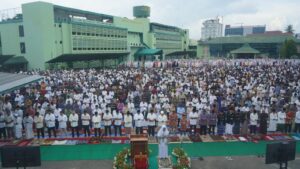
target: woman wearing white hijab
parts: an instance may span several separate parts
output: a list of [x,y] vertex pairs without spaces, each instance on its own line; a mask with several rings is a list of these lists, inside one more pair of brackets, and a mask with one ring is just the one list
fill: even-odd
[[168,156],[168,140],[169,132],[166,126],[167,125],[163,125],[159,130],[157,134],[157,135],[159,142],[159,155],[158,153],[159,158],[167,158]]

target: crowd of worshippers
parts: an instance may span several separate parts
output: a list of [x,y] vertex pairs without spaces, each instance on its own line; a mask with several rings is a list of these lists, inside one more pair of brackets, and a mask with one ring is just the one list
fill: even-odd
[[0,101],[0,139],[30,139],[35,137],[35,132],[38,138],[53,137],[80,137],[81,132],[86,137],[93,136],[115,136],[128,135],[132,133],[139,134],[147,131],[148,135],[154,138],[160,126],[167,125],[171,134],[181,135],[194,134],[228,135],[237,134],[241,135],[276,132],[288,133],[293,132],[300,132],[300,61],[266,60],[236,60],[194,61],[176,60],[176,67],[168,66],[141,69],[124,66],[114,69],[55,70],[21,72],[27,74],[38,74],[45,77],[42,81],[28,85],[12,92],[1,96]]

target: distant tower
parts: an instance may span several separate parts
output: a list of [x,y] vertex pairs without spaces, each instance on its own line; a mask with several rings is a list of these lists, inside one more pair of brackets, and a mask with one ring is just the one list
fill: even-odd
[[133,13],[134,17],[139,18],[148,18],[150,15],[150,7],[148,6],[136,6],[134,7],[133,8]]

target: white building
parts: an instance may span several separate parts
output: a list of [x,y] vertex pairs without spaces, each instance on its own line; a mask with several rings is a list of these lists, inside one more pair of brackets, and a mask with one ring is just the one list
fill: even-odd
[[210,38],[222,37],[222,33],[223,25],[224,24],[220,23],[220,19],[218,18],[214,19],[207,20],[203,22],[203,26],[201,30],[202,30],[201,37],[202,40],[206,40]]

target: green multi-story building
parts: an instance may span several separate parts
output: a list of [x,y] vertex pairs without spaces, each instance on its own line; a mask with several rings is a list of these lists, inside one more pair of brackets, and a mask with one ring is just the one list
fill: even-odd
[[150,8],[146,6],[140,6],[134,7],[133,11],[135,18],[131,19],[92,12],[60,6],[44,2],[33,2],[24,4],[21,6],[22,12],[16,15],[12,18],[4,19],[0,22],[0,65],[11,65],[27,64],[27,69],[45,69],[54,64],[59,63],[67,63],[66,65],[73,67],[75,63],[88,64],[96,64],[96,66],[104,66],[107,64],[117,64],[128,61],[141,60],[153,58],[159,59],[179,53],[183,54],[188,51],[189,41],[189,34],[188,30],[172,26],[149,22],[151,21],[147,18],[150,16]]

